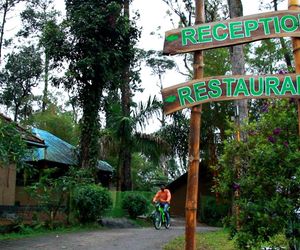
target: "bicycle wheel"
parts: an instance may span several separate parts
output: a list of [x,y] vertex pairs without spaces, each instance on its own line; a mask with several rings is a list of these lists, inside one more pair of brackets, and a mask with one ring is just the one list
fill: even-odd
[[162,220],[161,222],[161,217],[159,212],[156,212],[153,219],[153,222],[155,229],[159,230],[161,228]]
[[167,217],[165,214],[165,221],[164,225],[166,229],[169,229],[170,227],[170,216]]

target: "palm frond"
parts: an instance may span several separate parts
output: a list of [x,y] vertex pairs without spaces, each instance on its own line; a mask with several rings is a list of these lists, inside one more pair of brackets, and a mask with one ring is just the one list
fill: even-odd
[[146,128],[144,127],[149,124],[149,120],[155,115],[158,116],[161,110],[162,104],[157,99],[155,95],[153,98],[150,96],[146,104],[145,104],[141,102],[139,103],[137,108],[133,111],[133,114],[134,124],[139,125],[142,129]]
[[124,132],[126,132],[128,138],[131,137],[131,131],[133,130],[134,124],[134,120],[132,117],[124,116],[122,113],[121,106],[118,104],[114,104],[112,105],[111,105],[109,113],[107,117],[107,126],[114,134],[116,138],[120,138],[118,137],[124,136]]
[[111,155],[115,155],[118,153],[119,149],[119,144],[111,130],[107,129],[100,131],[100,137],[99,141],[100,146],[99,151],[101,158],[102,159],[106,159]]
[[135,133],[134,136],[135,140],[134,147],[135,145],[135,150],[136,152],[140,152],[155,162],[158,163],[162,155],[168,155],[170,152],[170,145],[165,141],[159,137],[152,134]]

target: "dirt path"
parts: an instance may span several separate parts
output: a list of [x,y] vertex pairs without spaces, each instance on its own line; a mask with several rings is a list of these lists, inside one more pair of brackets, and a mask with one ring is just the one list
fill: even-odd
[[[72,233],[68,234],[46,236],[19,240],[8,240],[0,241],[0,249],[5,250],[25,250],[38,249],[49,250],[70,249],[75,250],[79,249],[96,250],[146,250],[162,249],[162,246],[177,236],[183,235],[185,230],[183,226],[173,226],[168,230],[164,229],[156,230],[153,228],[141,228],[119,229],[105,229],[97,231],[89,232]],[[196,230],[201,231],[209,231],[216,230],[216,228],[201,226]]]

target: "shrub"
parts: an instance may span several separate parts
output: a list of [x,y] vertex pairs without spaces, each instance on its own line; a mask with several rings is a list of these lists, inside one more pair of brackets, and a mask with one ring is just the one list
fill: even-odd
[[81,223],[85,223],[92,222],[97,220],[104,214],[105,210],[111,208],[112,204],[112,200],[109,194],[108,190],[100,186],[93,184],[87,185],[77,187],[74,191],[72,197],[73,208],[76,212],[76,216]]
[[230,210],[230,206],[227,202],[223,201],[218,204],[217,205],[216,198],[212,196],[203,196],[202,199],[200,218],[202,222],[207,224],[211,226],[222,226],[222,222],[224,218],[228,215],[228,211]]
[[143,195],[137,194],[132,193],[125,196],[122,202],[122,208],[126,210],[127,210],[128,213],[130,218],[135,219],[137,218],[137,216],[141,215],[146,213],[148,209],[148,202],[146,198]]
[[[235,196],[233,200],[235,206],[239,206],[240,211],[238,220],[232,220],[232,226],[236,234],[235,239],[239,246],[239,249],[252,249],[269,240],[280,233],[284,233],[291,249],[299,249],[300,222],[295,211],[299,210],[300,178],[299,164],[300,156],[299,150],[300,144],[297,123],[297,106],[294,100],[285,100],[274,100],[268,104],[268,109],[265,113],[261,114],[258,120],[243,127],[242,128],[243,133],[248,134],[246,141],[242,142],[230,139],[225,144],[224,153],[220,159],[220,164],[217,189],[222,194],[227,197],[240,190],[240,197]],[[236,218],[236,214],[233,214],[232,218]],[[239,231],[237,226],[239,221]]]

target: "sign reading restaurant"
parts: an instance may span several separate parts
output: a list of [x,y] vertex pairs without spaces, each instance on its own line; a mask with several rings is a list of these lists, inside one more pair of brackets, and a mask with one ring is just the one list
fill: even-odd
[[240,99],[252,98],[256,99],[261,98],[266,98],[275,97],[279,98],[288,97],[300,97],[300,75],[294,74],[276,75],[254,76],[227,76],[209,77],[195,80],[165,88],[162,90],[162,94],[164,105],[164,112],[168,114],[184,108],[190,107],[204,103],[209,102]]
[[222,47],[251,42],[268,38],[283,37],[300,37],[300,13],[297,11],[286,10],[282,11],[271,12],[248,16],[230,19],[220,22],[209,23],[178,29],[167,31],[165,35],[164,54],[175,54],[220,47]]

